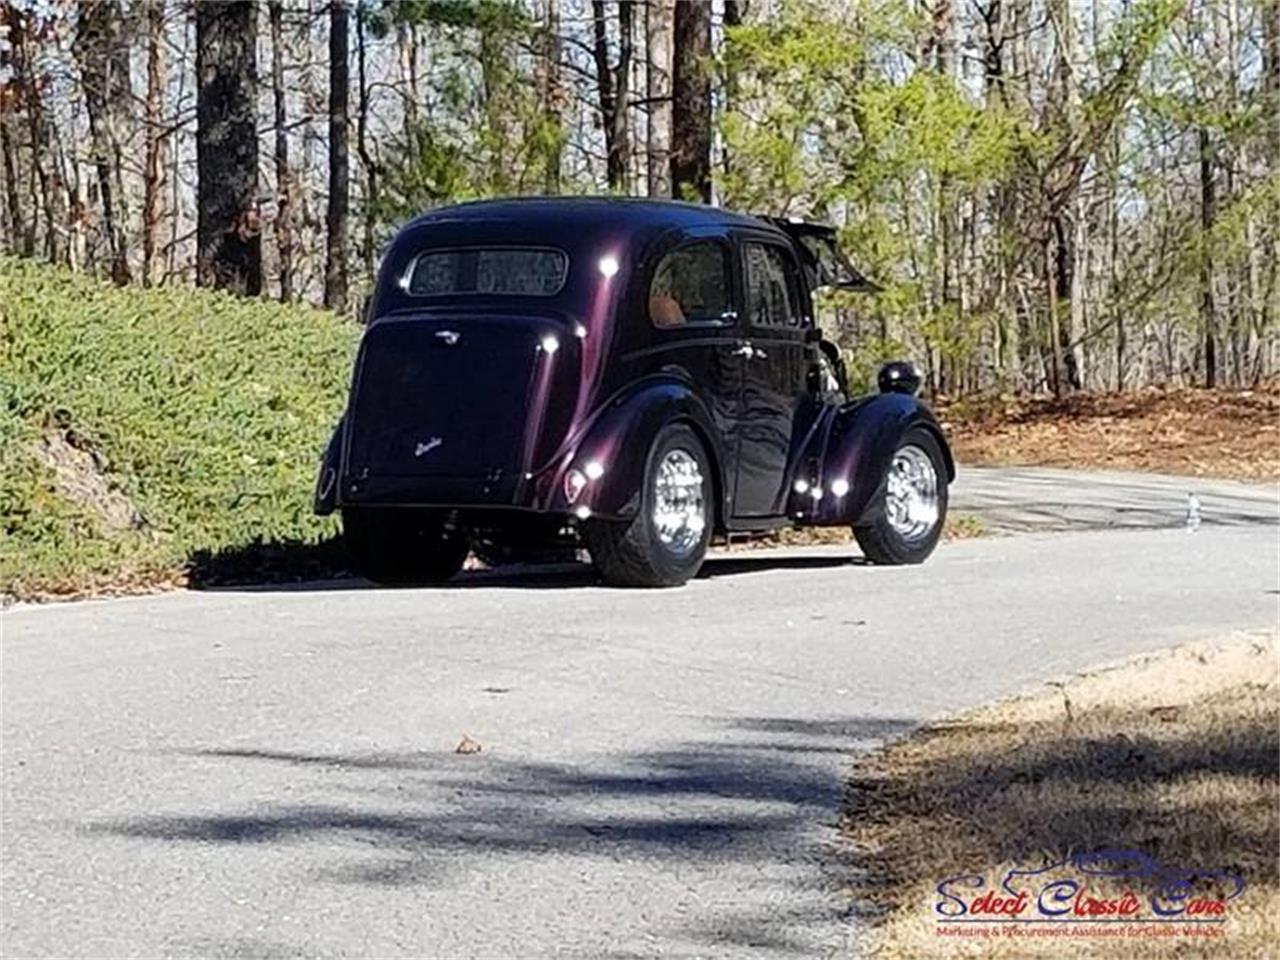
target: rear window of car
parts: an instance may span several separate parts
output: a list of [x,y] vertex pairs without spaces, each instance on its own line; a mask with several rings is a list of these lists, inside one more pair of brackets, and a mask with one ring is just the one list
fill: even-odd
[[436,296],[462,294],[485,294],[531,296],[552,296],[562,289],[567,274],[568,258],[563,251],[544,248],[495,247],[491,248],[465,248],[424,252],[414,260],[405,277],[403,287],[411,296]]

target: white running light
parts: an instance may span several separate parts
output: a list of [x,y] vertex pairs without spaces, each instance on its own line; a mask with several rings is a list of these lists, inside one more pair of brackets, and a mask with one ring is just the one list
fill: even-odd
[[804,479],[802,478],[795,481],[793,487],[796,493],[803,494],[809,490],[809,483]]
[[618,271],[620,266],[617,258],[611,255],[606,255],[599,260],[598,267],[601,274],[606,278],[612,278]]
[[850,485],[847,479],[843,478],[838,478],[831,483],[831,491],[834,496],[838,497],[842,497],[848,493]]
[[541,340],[541,347],[548,355],[553,354],[559,349],[559,340],[553,335],[546,335]]
[[592,480],[598,479],[604,474],[604,466],[598,461],[593,460],[587,463],[584,468],[585,475]]

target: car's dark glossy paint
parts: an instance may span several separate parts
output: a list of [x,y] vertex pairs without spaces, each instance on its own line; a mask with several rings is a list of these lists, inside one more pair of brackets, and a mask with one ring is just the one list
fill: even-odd
[[[317,486],[316,512],[388,507],[445,509],[459,526],[492,532],[543,514],[549,530],[585,519],[624,520],[637,512],[653,440],[666,425],[682,421],[694,430],[710,461],[714,497],[710,519],[717,534],[769,530],[786,524],[859,525],[875,500],[899,440],[915,426],[930,432],[945,455],[944,486],[955,474],[938,422],[912,392],[890,392],[855,400],[820,386],[823,345],[812,321],[815,266],[785,224],[689,204],[603,199],[530,199],[473,203],[428,213],[403,228],[384,257],[356,364],[348,409],[326,453]],[[422,251],[507,247],[560,249],[569,257],[563,288],[551,297],[500,292],[412,296],[407,274]],[[664,254],[699,240],[718,245],[728,265],[727,311],[712,320],[662,328],[651,321],[651,279]],[[784,264],[799,316],[795,326],[751,324],[743,261],[748,243],[754,255]],[[835,479],[847,493],[830,495]]]

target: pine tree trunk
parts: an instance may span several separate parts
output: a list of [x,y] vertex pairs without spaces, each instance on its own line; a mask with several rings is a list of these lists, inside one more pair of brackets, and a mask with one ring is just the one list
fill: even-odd
[[25,224],[18,191],[18,175],[13,138],[10,132],[9,116],[0,116],[0,157],[2,157],[5,181],[6,217],[6,249],[29,257],[34,254],[34,235]]
[[712,134],[711,127],[711,86],[706,64],[710,57],[711,35],[710,3],[678,1],[675,5],[672,97],[671,178],[673,195],[679,198],[692,197],[708,204],[711,199],[710,159]]
[[115,5],[103,0],[88,0],[81,4],[74,44],[75,57],[80,67],[85,103],[88,113],[91,144],[110,264],[110,273],[114,283],[123,284],[130,280],[124,224],[122,179],[118,166],[119,152],[113,134],[112,114],[117,108],[116,94],[122,80],[113,75],[120,65],[118,55],[120,23],[120,11]]
[[365,15],[358,7],[356,16],[358,80],[357,148],[366,176],[363,203],[363,232],[362,253],[364,272],[367,278],[372,279],[376,257],[374,239],[374,227],[380,196],[379,176],[380,168],[369,147],[368,133],[369,123],[369,89],[367,73],[367,49]]
[[197,282],[254,297],[262,290],[262,262],[258,202],[257,137],[255,119],[257,77],[256,54],[256,6],[248,3],[222,3],[217,0],[198,0],[196,7],[197,86]]
[[1213,270],[1212,255],[1208,245],[1210,233],[1216,218],[1215,165],[1212,141],[1208,129],[1201,128],[1198,135],[1201,202],[1201,241],[1205,246],[1200,255],[1200,314],[1203,338],[1204,382],[1206,387],[1213,388],[1217,384],[1216,325],[1213,292]]
[[1266,131],[1270,169],[1274,172],[1280,171],[1280,0],[1260,0],[1260,15],[1262,22],[1263,44],[1262,56],[1263,68],[1263,85],[1266,101],[1264,105],[1268,119]]
[[31,220],[32,241],[31,246],[34,254],[37,219],[43,219],[45,258],[52,263],[58,262],[62,251],[58,241],[58,225],[62,219],[60,199],[62,188],[51,144],[52,137],[44,110],[40,83],[35,72],[31,39],[28,35],[26,19],[36,14],[10,11],[9,39],[13,52],[13,68],[19,87],[29,91],[26,102],[31,158],[29,170],[35,183],[30,193],[38,202],[38,211],[33,209]]
[[[956,214],[951,175],[944,171],[938,175],[937,189],[934,193],[938,246],[935,256],[934,274],[938,288],[936,299],[942,318],[939,342],[950,342],[950,307],[959,301],[955,293],[956,279],[955,262]],[[951,0],[937,0],[930,11],[931,21],[929,44],[935,72],[944,81],[951,80],[955,57],[954,14]],[[940,346],[939,367],[939,390],[945,394],[958,395],[960,391],[956,374],[957,360],[951,347],[944,351]],[[957,317],[957,326],[963,323],[964,317]]]
[[623,169],[619,161],[621,147],[618,141],[617,102],[614,87],[614,75],[609,63],[609,55],[607,35],[607,10],[603,0],[592,0],[593,34],[593,54],[602,127],[605,139],[607,182],[610,190],[618,191],[622,189]]
[[[987,192],[985,219],[995,228],[987,241],[992,247],[990,255],[995,265],[995,276],[982,278],[988,289],[981,301],[995,316],[993,360],[997,385],[1003,387],[1012,379],[1016,386],[1020,372],[1019,364],[1020,350],[1016,310],[1011,301],[1012,292],[1010,283],[1011,259],[1008,248],[1012,234],[1012,187],[1007,181],[996,181]],[[975,10],[983,25],[981,52],[984,71],[984,101],[986,109],[995,110],[1008,103],[1005,77],[1006,13],[1002,0],[989,0],[985,7],[977,6]]]
[[648,105],[647,150],[647,184],[649,196],[663,198],[671,197],[670,162],[671,124],[672,21],[674,0],[649,0],[646,10],[646,98]]
[[[1267,169],[1271,177],[1280,177],[1280,0],[1261,0],[1260,11],[1263,27],[1263,61],[1264,116],[1270,117],[1266,127]],[[1259,288],[1260,308],[1258,312],[1256,335],[1260,343],[1257,360],[1249,376],[1250,382],[1257,383],[1263,375],[1265,358],[1262,342],[1273,330],[1277,321],[1276,309],[1280,296],[1280,224],[1274,216],[1264,219]]]
[[1115,387],[1119,392],[1126,388],[1127,334],[1125,311],[1114,302],[1119,289],[1120,235],[1119,199],[1121,162],[1121,135],[1118,129],[1111,141],[1109,161],[1111,168],[1111,179],[1108,212],[1109,239],[1108,254],[1108,297],[1109,309],[1114,312],[1115,336]]
[[[178,263],[181,229],[184,219],[181,215],[182,205],[181,159],[183,151],[179,140],[169,152],[169,209],[171,213],[169,220],[168,238],[165,249],[165,271],[163,277],[165,281],[181,273]],[[188,65],[191,46],[196,38],[193,28],[194,13],[189,5],[184,4],[177,7],[181,23],[182,44],[177,58],[175,71],[177,79],[176,102],[181,103],[188,94]]]
[[346,244],[349,203],[348,148],[349,124],[348,107],[349,63],[348,25],[349,9],[346,0],[330,0],[329,71],[329,191],[326,220],[327,227],[324,302],[327,307],[340,312],[346,309],[348,290]]
[[563,112],[565,97],[562,81],[560,62],[561,48],[559,0],[546,0],[545,15],[541,36],[542,43],[540,67],[542,89],[541,108],[547,121],[552,125],[552,138],[549,143],[545,163],[543,188],[546,194],[559,194],[561,186],[563,155]]
[[144,169],[142,283],[148,287],[155,282],[157,240],[163,215],[162,193],[164,186],[165,152],[168,138],[163,131],[163,103],[165,86],[164,33],[165,0],[153,0],[146,8],[148,28],[147,61],[146,138]]
[[612,147],[609,154],[610,168],[610,184],[625,193],[631,193],[630,103],[634,29],[633,20],[634,3],[622,2],[617,5],[619,37],[619,58],[615,73]]
[[268,7],[272,56],[271,64],[274,125],[274,169],[276,185],[276,210],[275,231],[278,259],[280,298],[282,302],[291,302],[296,296],[294,281],[294,233],[293,228],[292,173],[289,161],[289,141],[287,127],[287,105],[283,61],[283,8],[281,0],[270,0]]

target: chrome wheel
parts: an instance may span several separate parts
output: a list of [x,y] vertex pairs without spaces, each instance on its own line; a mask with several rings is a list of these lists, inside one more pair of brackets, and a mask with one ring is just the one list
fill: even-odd
[[701,542],[706,523],[706,507],[703,494],[704,480],[698,460],[694,455],[684,449],[676,448],[667,451],[658,466],[655,479],[652,517],[657,538],[667,550],[678,556],[686,556],[693,552]]
[[895,532],[907,543],[914,543],[929,537],[939,520],[939,494],[937,473],[933,462],[926,451],[909,443],[895,453],[888,473],[885,509],[886,519]]

